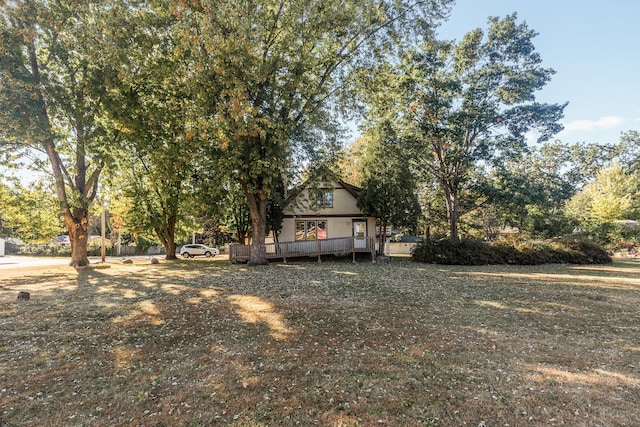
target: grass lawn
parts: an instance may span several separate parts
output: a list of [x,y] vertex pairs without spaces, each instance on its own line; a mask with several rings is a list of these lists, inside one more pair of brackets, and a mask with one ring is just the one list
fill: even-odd
[[[414,426],[418,425],[477,426],[567,425],[572,426],[640,426],[640,261],[626,260],[605,266],[503,266],[469,267],[422,265],[403,258],[376,263],[347,261],[278,263],[250,268],[214,260],[183,260],[152,264],[114,265],[109,269],[76,271],[69,266],[5,271],[0,279],[0,426]],[[16,301],[19,290],[31,292],[31,301]]]

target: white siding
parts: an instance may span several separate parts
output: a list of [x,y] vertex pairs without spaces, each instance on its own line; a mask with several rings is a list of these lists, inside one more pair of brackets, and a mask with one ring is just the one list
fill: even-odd
[[317,208],[315,197],[309,198],[307,189],[298,198],[298,202],[284,210],[284,214],[289,217],[284,219],[279,239],[283,242],[295,240],[296,228],[296,220],[303,220],[307,221],[318,220],[327,221],[327,238],[340,238],[352,236],[352,220],[367,220],[367,236],[375,236],[375,218],[365,216],[357,206],[357,199],[337,182],[324,187],[333,190],[333,206]]
[[350,215],[361,216],[362,212],[357,207],[357,200],[345,189],[338,184],[331,185],[326,186],[327,189],[332,189],[333,193],[333,207],[323,207],[318,209],[315,198],[309,199],[308,191],[304,190],[298,198],[297,202],[291,207],[284,210],[284,215],[313,215],[320,218],[324,215]]

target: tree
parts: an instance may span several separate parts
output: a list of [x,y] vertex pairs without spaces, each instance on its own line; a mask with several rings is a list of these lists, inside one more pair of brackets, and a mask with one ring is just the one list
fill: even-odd
[[367,144],[367,139],[364,137],[359,137],[350,146],[343,150],[338,164],[339,176],[347,183],[360,187],[363,180],[362,171],[363,173],[363,162],[364,154]]
[[40,243],[49,241],[62,232],[63,226],[58,216],[58,208],[55,197],[52,196],[51,190],[45,182],[37,182],[26,187],[16,181],[11,184],[7,182],[0,182],[0,235],[18,237],[28,243]]
[[499,228],[516,227],[534,237],[550,238],[570,232],[572,228],[571,224],[564,214],[564,203],[578,191],[575,183],[569,180],[567,176],[571,166],[566,145],[559,142],[541,144],[539,147],[530,147],[518,157],[495,159],[489,172],[486,177],[482,191],[486,198],[484,205],[496,219]]
[[619,161],[625,168],[627,168],[632,172],[636,172],[640,171],[640,133],[637,131],[629,131],[621,134],[620,143],[621,148],[618,162]]
[[0,83],[0,143],[5,146],[19,146],[42,152],[48,161],[60,210],[69,233],[72,251],[70,265],[77,266],[89,264],[87,253],[89,209],[97,194],[99,178],[109,158],[108,145],[114,142],[119,133],[103,119],[99,99],[102,87],[94,60],[100,54],[98,36],[101,31],[101,9],[103,2],[50,1],[40,0],[2,0],[0,18],[0,72],[2,76]]
[[444,192],[451,238],[459,239],[460,195],[470,174],[480,161],[488,162],[499,154],[503,156],[517,156],[526,144],[525,134],[533,129],[538,130],[538,141],[544,141],[562,128],[557,122],[562,116],[564,105],[536,103],[534,93],[546,85],[554,71],[542,67],[540,55],[535,52],[532,40],[536,35],[525,23],[516,24],[517,15],[513,14],[502,19],[490,18],[487,34],[479,29],[469,32],[459,43],[434,41],[428,41],[419,48],[408,51],[399,67],[396,91],[400,94],[399,114],[406,121],[407,132],[412,138],[418,167],[424,174],[435,177]]
[[415,178],[410,168],[408,160],[402,153],[401,144],[395,131],[392,127],[390,122],[386,121],[379,124],[369,137],[364,156],[362,187],[358,197],[358,207],[378,219],[380,227],[379,253],[384,254],[387,227],[391,224],[397,227],[415,228],[421,212],[417,196]]
[[195,166],[203,144],[198,138],[197,126],[192,101],[194,88],[188,86],[186,59],[175,45],[173,34],[176,19],[167,1],[159,1],[135,7],[136,14],[116,13],[117,19],[110,19],[105,27],[108,43],[104,45],[105,54],[101,57],[101,68],[110,91],[104,99],[105,109],[122,134],[117,164],[121,179],[115,180],[123,186],[123,191],[136,209],[125,209],[129,228],[136,233],[153,232],[165,248],[167,259],[176,259],[176,232],[188,214],[194,215],[192,201],[195,188],[192,181],[198,180]]
[[599,172],[595,180],[587,185],[583,190],[571,199],[567,206],[567,211],[569,215],[577,219],[580,223],[593,225],[612,222],[623,219],[634,210],[639,190],[639,178],[637,174],[629,175],[618,164],[614,164]]
[[251,216],[241,188],[237,183],[233,182],[229,184],[229,190],[223,203],[224,209],[222,213],[225,225],[228,230],[232,231],[236,238],[241,244],[245,244],[248,236],[251,231]]
[[267,204],[267,213],[266,230],[267,234],[271,232],[273,234],[274,240],[277,244],[279,241],[279,235],[281,231],[284,218],[284,210],[288,203],[285,193],[285,181],[277,181],[274,187],[271,191]]
[[[532,147],[520,157],[496,161],[487,181],[489,190],[485,191],[489,196],[486,205],[490,207],[503,226],[515,226],[534,237],[550,238],[571,232],[576,227],[593,230],[595,223],[611,223],[611,213],[601,216],[600,220],[593,219],[591,203],[597,199],[604,210],[619,211],[622,194],[634,194],[636,182],[634,171],[634,161],[637,157],[637,146],[634,139],[634,132],[628,132],[615,144],[576,143],[568,145],[559,141],[547,142],[538,147]],[[603,195],[589,189],[607,173],[609,184],[599,183],[600,191],[607,189]],[[612,190],[613,175],[619,175],[621,183],[616,191]],[[628,218],[635,218],[636,210],[633,206],[625,211]],[[612,168],[617,168],[618,172],[612,175]],[[600,221],[605,217],[610,217],[604,222]]]
[[[148,151],[137,152],[135,147],[128,145],[131,149],[131,157],[118,160],[118,178],[113,180],[114,188],[111,192],[111,196],[118,200],[114,206],[127,231],[136,235],[154,235],[166,250],[166,260],[176,259],[177,240],[189,236],[191,228],[186,216],[189,212],[191,196],[185,188],[179,182],[184,171],[161,167],[160,159],[163,155],[167,161],[175,159],[170,150],[175,143],[169,143],[158,149],[169,153],[156,152],[151,156]],[[167,176],[173,173],[179,177]]]
[[343,89],[352,70],[366,63],[370,66],[393,41],[405,39],[408,33],[427,34],[433,19],[443,17],[451,0],[320,0],[292,2],[269,0],[255,1],[183,0],[178,2],[178,12],[184,24],[181,42],[192,56],[195,77],[202,89],[200,101],[207,105],[210,127],[223,154],[229,177],[241,184],[250,211],[252,222],[252,242],[250,264],[266,263],[264,247],[267,224],[267,207],[272,188],[292,169],[301,168],[306,153],[317,152],[334,142],[336,95]]

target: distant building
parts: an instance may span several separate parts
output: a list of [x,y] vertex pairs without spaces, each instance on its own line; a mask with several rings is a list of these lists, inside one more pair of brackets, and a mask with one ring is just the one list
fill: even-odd
[[70,246],[70,241],[69,236],[65,235],[55,236],[52,243],[57,245],[64,246]]

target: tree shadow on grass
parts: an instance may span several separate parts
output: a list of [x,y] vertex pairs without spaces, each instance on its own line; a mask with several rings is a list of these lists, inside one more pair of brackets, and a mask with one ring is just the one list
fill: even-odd
[[[5,418],[17,424],[25,422],[63,425],[69,421],[99,425],[127,425],[147,422],[149,411],[158,411],[157,402],[170,414],[193,406],[201,407],[208,424],[227,413],[227,402],[210,402],[212,394],[228,392],[236,388],[239,377],[256,387],[260,381],[251,378],[251,361],[271,347],[295,335],[276,305],[261,297],[216,284],[226,274],[237,274],[240,269],[224,267],[204,270],[170,265],[143,268],[119,266],[109,270],[66,271],[55,275],[29,278],[27,285],[19,278],[1,282],[8,292],[27,287],[33,291],[33,299],[23,304],[12,304],[12,313],[5,313],[14,326],[10,335],[11,347],[1,358],[0,371],[7,394]],[[44,401],[51,411],[45,415],[41,409]],[[106,415],[110,421],[97,422]],[[251,402],[262,398],[251,395]],[[12,366],[12,374],[4,369]]]
[[[454,269],[395,262],[363,265],[305,263],[251,268],[191,261],[153,266],[114,266],[110,269],[78,272],[72,281],[74,287],[38,296],[26,304],[10,304],[14,313],[3,315],[0,379],[7,392],[2,394],[5,418],[9,424],[94,425],[340,425],[417,425],[431,420],[440,425],[478,424],[480,419],[489,425],[548,423],[619,425],[638,422],[633,397],[638,385],[635,369],[640,352],[635,341],[637,310],[633,293],[615,288],[597,292],[607,299],[589,299],[586,284],[559,285],[544,278],[525,277],[532,269]],[[557,265],[557,278],[565,280],[569,270]],[[525,274],[514,278],[500,273]]]

